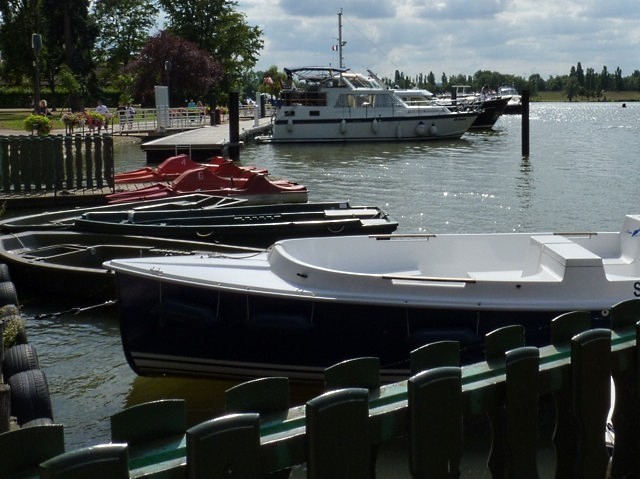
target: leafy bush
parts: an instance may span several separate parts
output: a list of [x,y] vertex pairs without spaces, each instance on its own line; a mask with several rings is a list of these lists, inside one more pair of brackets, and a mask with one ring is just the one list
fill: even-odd
[[44,115],[30,114],[24,121],[24,126],[25,130],[33,133],[35,131],[39,135],[45,135],[49,134],[52,128],[51,120]]

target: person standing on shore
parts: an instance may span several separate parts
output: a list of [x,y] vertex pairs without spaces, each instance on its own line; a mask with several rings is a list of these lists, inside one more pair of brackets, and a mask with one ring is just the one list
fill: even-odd
[[38,104],[34,110],[34,114],[42,115],[46,117],[49,113],[46,100],[42,99],[44,100],[40,100]]

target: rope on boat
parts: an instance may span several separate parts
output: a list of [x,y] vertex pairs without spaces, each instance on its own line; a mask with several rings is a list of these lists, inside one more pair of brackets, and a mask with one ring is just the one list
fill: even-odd
[[57,317],[70,314],[75,315],[91,310],[103,307],[112,306],[118,302],[115,300],[107,300],[105,302],[89,306],[83,307],[77,307],[71,308],[67,310],[62,311],[53,313],[45,313],[39,314],[34,316],[34,319],[44,319],[48,318]]

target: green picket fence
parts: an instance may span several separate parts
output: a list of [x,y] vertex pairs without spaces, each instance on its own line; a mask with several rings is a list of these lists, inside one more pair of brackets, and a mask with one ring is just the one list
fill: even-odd
[[10,136],[0,136],[0,187],[5,194],[40,192],[59,192],[64,190],[114,187],[114,163],[113,140],[112,135],[57,135],[35,136],[20,135]]
[[[488,472],[494,478],[536,478],[550,475],[541,471],[539,441],[541,401],[552,398],[555,422],[552,443],[555,450],[553,463],[543,468],[559,478],[639,477],[640,412],[639,377],[640,299],[616,304],[610,311],[610,329],[590,329],[590,314],[581,311],[561,315],[552,322],[550,344],[541,348],[525,346],[523,328],[517,324],[489,333],[485,341],[486,361],[460,367],[458,343],[449,341],[426,345],[411,352],[411,378],[397,383],[380,385],[378,358],[357,358],[332,366],[325,371],[325,392],[302,405],[290,407],[288,378],[262,378],[236,385],[225,393],[226,414],[186,429],[184,406],[180,401],[158,401],[127,409],[112,418],[112,446],[96,446],[55,456],[44,464],[40,477],[55,477],[56,469],[72,467],[100,478],[100,461],[110,461],[121,474],[113,477],[288,477],[292,468],[305,464],[308,478],[374,478],[380,447],[401,438],[406,446],[402,458],[412,478],[460,478],[460,466],[468,450],[465,427],[476,418],[488,418],[491,426],[491,447],[486,460]],[[615,406],[612,417],[615,445],[607,447],[605,436],[611,404],[611,382],[615,383]],[[3,452],[13,450],[7,434],[0,436]],[[31,433],[29,446],[33,450],[41,446]]]

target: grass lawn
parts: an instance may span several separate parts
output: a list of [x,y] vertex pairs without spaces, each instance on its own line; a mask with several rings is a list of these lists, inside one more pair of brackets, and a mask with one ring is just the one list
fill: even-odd
[[[11,109],[1,110],[0,108],[0,128],[5,129],[24,131],[24,120],[31,112],[31,110],[25,109]],[[64,129],[64,125],[60,120],[60,114],[55,112],[49,117],[52,122],[52,129]]]

